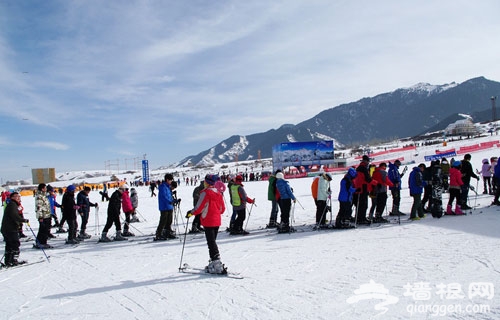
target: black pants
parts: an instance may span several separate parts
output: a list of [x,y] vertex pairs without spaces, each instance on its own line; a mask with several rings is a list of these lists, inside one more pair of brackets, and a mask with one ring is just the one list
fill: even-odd
[[[401,196],[400,197],[400,192],[399,188],[395,187],[394,189],[391,189],[391,193],[393,201],[392,202],[395,207],[399,208],[400,204]],[[396,211],[395,214],[397,213]]]
[[8,232],[2,233],[5,243],[5,252],[6,254],[10,252],[10,253],[18,255],[20,250],[19,251],[20,246],[19,233],[16,231],[12,232]]
[[450,207],[455,199],[456,199],[456,205],[459,206],[461,205],[461,190],[459,189],[453,188],[449,188],[449,197],[448,204]]
[[244,208],[236,210],[235,209],[237,217],[235,220],[234,226],[235,230],[239,231],[243,230],[243,224],[246,217],[246,209]]
[[121,225],[120,218],[119,214],[114,213],[110,213],[108,212],[106,224],[103,230],[104,234],[105,232],[106,234],[113,224],[114,223],[116,227],[116,231],[118,234],[121,230]]
[[67,219],[68,229],[68,239],[70,240],[74,240],[76,237],[77,229],[78,227],[76,217],[74,218],[76,219]]
[[164,229],[167,228],[168,231],[171,232],[171,226],[173,218],[173,210],[162,210],[164,211],[160,211],[160,218],[158,226],[156,232],[156,237],[161,237]]
[[339,212],[336,219],[336,224],[340,223],[341,221],[345,221],[349,222],[350,219],[352,215],[352,203],[347,201],[339,201]]
[[291,200],[292,199],[280,199],[278,202],[280,208],[281,214],[281,223],[285,225],[289,225],[290,220]]
[[205,235],[209,251],[210,258],[212,261],[215,260],[220,259],[220,256],[218,248],[216,241],[218,233],[219,227],[204,227],[205,231]]
[[326,218],[326,200],[317,200],[315,201],[317,209],[316,210],[316,224],[321,224],[319,225],[325,224]]
[[52,218],[50,217],[42,220],[42,222],[39,222],[39,230],[37,236],[37,238],[40,244],[47,244],[47,241],[50,230]]
[[126,212],[125,215],[125,220],[124,227],[124,231],[128,231],[129,230],[129,226],[131,219],[131,217],[133,213],[133,211],[129,211],[131,212]]
[[377,203],[375,213],[376,211],[376,217],[381,217],[386,206],[387,200],[388,197],[387,192],[381,192],[377,194]]
[[87,223],[88,223],[89,216],[89,212],[83,212],[81,216],[81,222],[80,233],[85,233]]
[[358,221],[362,221],[367,220],[366,216],[366,212],[368,208],[368,191],[358,194],[357,211],[357,219]]

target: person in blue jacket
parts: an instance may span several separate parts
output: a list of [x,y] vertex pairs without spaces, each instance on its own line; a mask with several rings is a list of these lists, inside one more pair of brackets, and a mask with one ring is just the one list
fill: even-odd
[[400,160],[395,160],[394,163],[389,162],[388,179],[394,184],[390,188],[393,201],[392,205],[392,209],[389,215],[392,216],[400,216],[407,215],[399,210],[400,206],[401,194],[400,195],[402,181],[401,179],[404,174],[404,170],[400,175],[399,168],[401,164]]
[[[171,184],[174,179],[172,174],[168,173],[164,176],[164,181],[159,185],[158,190],[158,201],[160,213],[160,218],[158,226],[156,231],[156,235],[155,240],[161,240],[174,239],[176,238],[175,233],[171,228],[173,220],[174,199],[172,195]],[[164,235],[163,231],[165,228],[168,232]]]
[[409,183],[410,194],[413,198],[413,204],[411,209],[410,220],[419,220],[425,217],[421,197],[426,183],[423,178],[423,172],[426,168],[425,164],[422,163],[417,166],[413,168],[409,176],[408,185]]
[[276,174],[276,187],[279,194],[279,198],[278,203],[280,208],[281,214],[281,223],[278,229],[278,233],[288,233],[294,230],[290,228],[290,218],[291,202],[295,203],[296,199],[290,187],[288,182],[284,178],[284,173],[280,172]]
[[349,222],[352,215],[352,206],[353,196],[356,190],[353,183],[353,179],[357,177],[357,171],[353,168],[349,168],[347,173],[344,176],[340,183],[340,190],[338,198],[339,204],[340,205],[338,214],[336,219],[335,226],[337,228],[349,228],[350,226]]

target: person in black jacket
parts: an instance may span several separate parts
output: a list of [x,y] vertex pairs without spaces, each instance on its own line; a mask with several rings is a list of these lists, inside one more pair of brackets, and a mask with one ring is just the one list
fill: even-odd
[[79,207],[78,212],[81,217],[82,222],[80,228],[80,233],[78,237],[79,240],[89,239],[91,236],[85,232],[89,217],[90,207],[97,207],[99,204],[90,202],[89,198],[89,194],[92,188],[85,186],[83,190],[78,193],[77,198],[77,206]]
[[20,253],[19,228],[22,222],[28,223],[29,219],[24,219],[19,213],[20,200],[21,198],[19,192],[14,192],[10,194],[10,200],[5,209],[2,220],[1,230],[5,243],[5,258],[4,262],[7,267],[25,263],[25,261],[17,261]]
[[461,209],[464,210],[473,209],[467,205],[468,193],[470,188],[470,181],[472,177],[479,181],[479,177],[475,174],[471,164],[470,165],[471,156],[470,154],[466,154],[461,162],[461,169],[463,185],[461,187]]
[[67,244],[78,244],[79,242],[76,236],[77,228],[76,211],[78,207],[75,202],[74,193],[76,189],[75,185],[71,185],[66,188],[66,191],[63,195],[62,202],[61,206],[63,214],[63,219],[67,221],[68,227],[68,238],[66,241]]
[[116,227],[116,234],[114,240],[117,241],[127,240],[127,238],[123,237],[121,233],[121,225],[120,218],[121,202],[122,194],[126,188],[122,185],[113,193],[109,201],[107,213],[107,221],[102,233],[101,237],[99,241],[102,242],[109,242],[113,240],[107,237],[107,233],[113,224],[114,223]]

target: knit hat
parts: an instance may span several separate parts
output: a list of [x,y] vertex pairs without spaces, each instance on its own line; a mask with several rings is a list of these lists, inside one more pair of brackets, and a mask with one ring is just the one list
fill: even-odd
[[73,185],[69,185],[67,188],[67,191],[70,192],[74,192],[76,189],[77,188]]
[[454,161],[453,163],[453,167],[459,167],[461,165],[461,161]]
[[363,161],[369,162],[370,160],[370,159],[367,155],[363,155],[362,160]]
[[279,179],[284,179],[284,174],[282,172],[278,172],[276,175],[276,178]]
[[54,190],[52,186],[48,185],[47,188],[47,192],[53,192]]
[[357,173],[355,169],[351,167],[351,168],[348,169],[348,173],[351,178],[355,178],[357,175]]
[[207,174],[205,177],[205,181],[207,184],[212,186],[215,185],[216,181],[220,180],[218,179],[220,178],[216,175],[211,174]]

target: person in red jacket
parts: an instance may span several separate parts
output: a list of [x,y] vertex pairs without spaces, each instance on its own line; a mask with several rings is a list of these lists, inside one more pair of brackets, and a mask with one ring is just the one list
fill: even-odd
[[205,231],[205,235],[209,251],[210,260],[209,264],[206,268],[206,272],[223,274],[227,272],[226,267],[222,264],[219,251],[216,240],[221,222],[221,217],[225,210],[225,206],[222,193],[214,186],[219,179],[218,175],[206,175],[204,183],[205,188],[200,192],[200,196],[196,205],[195,208],[187,212],[187,219],[194,215],[200,215],[200,221]]
[[129,225],[131,221],[131,217],[134,212],[134,208],[131,201],[129,191],[129,186],[126,184],[124,184],[123,187],[125,191],[122,194],[122,209],[125,214],[125,220],[123,232],[122,231],[122,236],[126,237],[127,236],[136,236],[131,232],[129,230]]
[[387,192],[388,191],[387,187],[393,187],[393,183],[391,181],[388,177],[386,169],[388,168],[385,162],[381,162],[375,170],[373,174],[373,180],[379,182],[374,187],[376,194],[376,201],[375,218],[374,222],[389,222],[382,217],[384,209],[385,209],[388,197]]
[[[462,178],[462,174],[460,170],[461,168],[461,161],[455,161],[451,164],[452,166],[449,171],[449,194],[450,194],[447,206],[446,215],[462,215],[463,213],[460,206],[461,202],[461,188],[463,184]],[[452,205],[455,198],[456,200],[455,212],[452,211]]]

